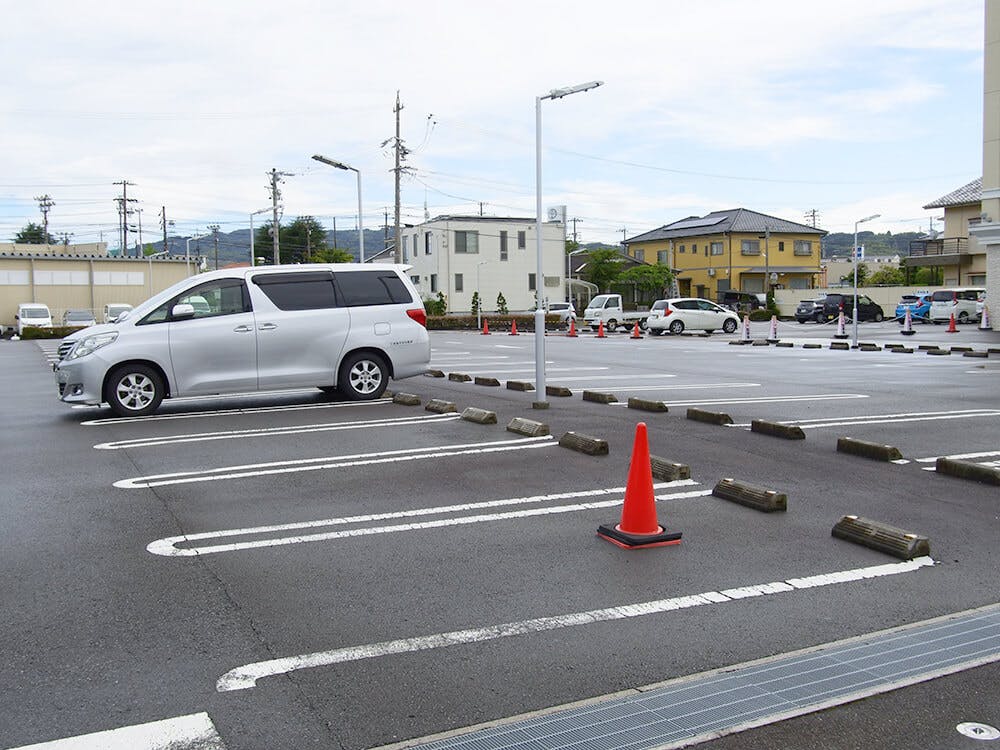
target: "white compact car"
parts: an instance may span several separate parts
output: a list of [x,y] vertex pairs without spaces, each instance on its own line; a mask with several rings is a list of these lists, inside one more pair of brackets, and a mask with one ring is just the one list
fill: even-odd
[[719,329],[730,334],[736,331],[740,323],[740,319],[735,313],[707,300],[699,298],[675,298],[656,301],[652,306],[646,321],[646,328],[652,335],[660,335],[665,331],[674,334],[679,334],[686,330],[698,330],[712,332]]
[[338,390],[348,400],[374,400],[383,394],[389,381],[425,373],[431,356],[424,308],[402,265],[308,264],[304,265],[225,269],[190,277],[136,307],[116,323],[98,325],[67,337],[59,348],[60,360],[54,367],[60,400],[71,403],[108,404],[117,415],[138,416],[154,412],[164,398],[238,393],[313,386],[327,392]]

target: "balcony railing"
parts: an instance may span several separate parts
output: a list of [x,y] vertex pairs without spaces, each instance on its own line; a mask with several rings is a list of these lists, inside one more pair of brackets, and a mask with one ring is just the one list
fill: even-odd
[[969,238],[954,237],[929,240],[910,240],[909,247],[911,257],[968,254],[969,250]]

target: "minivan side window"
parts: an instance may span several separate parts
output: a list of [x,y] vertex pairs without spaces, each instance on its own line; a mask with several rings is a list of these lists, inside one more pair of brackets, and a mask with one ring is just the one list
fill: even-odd
[[278,309],[288,311],[335,308],[340,306],[333,280],[333,274],[327,270],[314,272],[257,274],[253,276],[252,280]]
[[409,292],[405,285],[395,273],[390,271],[373,270],[369,271],[342,272],[337,274],[337,282],[344,299],[345,305],[349,307],[375,305],[407,304],[413,301]]
[[178,304],[189,304],[194,307],[194,319],[242,313],[251,311],[249,296],[242,279],[215,279],[194,287],[174,297],[151,312],[136,325],[142,325],[169,322],[171,318],[171,309]]

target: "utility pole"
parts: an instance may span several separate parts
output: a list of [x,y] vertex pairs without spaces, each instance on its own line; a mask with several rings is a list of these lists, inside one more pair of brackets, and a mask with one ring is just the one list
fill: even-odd
[[128,242],[128,215],[132,213],[128,206],[129,202],[136,202],[136,199],[129,199],[127,196],[127,186],[135,186],[124,178],[123,180],[112,184],[122,186],[122,197],[115,200],[119,202],[121,254],[124,258],[127,254]]
[[168,222],[167,222],[165,206],[161,206],[161,218],[160,218],[163,236],[163,252],[168,253],[168,243],[167,236]]
[[272,200],[272,211],[273,217],[271,230],[273,234],[273,257],[275,266],[280,264],[279,236],[279,228],[278,205],[281,194],[280,190],[278,186],[284,176],[292,176],[294,173],[280,172],[272,168],[270,175],[270,189]]
[[68,248],[69,240],[74,233],[62,232],[60,235],[60,239],[62,243],[64,248]]
[[813,228],[817,228],[818,224],[819,212],[815,209],[811,209],[805,213],[805,217],[810,223]]
[[400,137],[400,113],[402,109],[399,98],[399,91],[397,90],[396,104],[394,110],[396,116],[395,123],[395,203],[394,241],[395,245],[394,252],[396,264],[402,263],[400,218],[401,198],[400,192],[401,174],[401,162],[404,155]]
[[39,209],[41,210],[43,217],[43,236],[47,247],[49,244],[48,221],[48,211],[56,204],[47,193],[42,196],[34,198],[39,202]]
[[338,248],[337,241],[336,217],[335,216],[332,218],[333,224],[333,249],[335,250]]
[[311,262],[311,226],[307,225],[306,228],[307,241],[306,252],[306,262],[309,263]]
[[214,243],[214,269],[218,271],[219,265],[218,247],[219,245],[219,233],[220,227],[217,223],[216,224],[208,225],[207,229],[212,232]]
[[384,218],[384,248],[388,248],[389,236],[388,210],[387,207],[384,211],[385,220]]
[[577,243],[577,224],[580,220],[577,218],[573,218],[571,221],[573,225],[573,231],[572,233],[574,245],[578,244]]

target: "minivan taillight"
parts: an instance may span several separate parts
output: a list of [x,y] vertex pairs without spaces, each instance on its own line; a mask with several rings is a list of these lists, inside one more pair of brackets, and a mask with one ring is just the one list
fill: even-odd
[[409,317],[421,325],[425,327],[427,318],[426,311],[423,307],[406,310],[406,313]]

